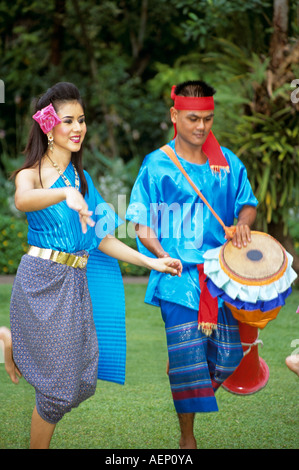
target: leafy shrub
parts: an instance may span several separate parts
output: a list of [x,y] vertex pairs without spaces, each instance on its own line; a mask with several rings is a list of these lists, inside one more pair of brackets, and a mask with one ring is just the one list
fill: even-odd
[[0,266],[0,274],[15,274],[16,272],[22,256],[26,252],[28,247],[27,242],[27,224],[26,220],[10,216],[0,215],[0,245],[1,249]]

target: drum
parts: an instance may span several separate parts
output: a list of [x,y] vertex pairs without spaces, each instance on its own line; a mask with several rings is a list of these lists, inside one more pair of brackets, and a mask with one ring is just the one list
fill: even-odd
[[207,276],[207,286],[212,296],[220,298],[231,310],[234,317],[239,321],[263,329],[269,321],[275,319],[281,308],[285,304],[285,300],[291,293],[291,285],[297,276],[291,266],[293,258],[276,239],[266,233],[251,231],[252,240],[246,247],[236,248],[230,240],[221,247],[207,251],[204,256],[204,271]]

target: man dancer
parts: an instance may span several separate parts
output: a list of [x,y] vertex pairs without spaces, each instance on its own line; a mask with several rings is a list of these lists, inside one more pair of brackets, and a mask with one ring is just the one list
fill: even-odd
[[159,149],[146,156],[134,185],[126,217],[135,224],[138,248],[143,253],[162,257],[170,255],[181,260],[183,264],[182,276],[178,278],[155,272],[150,275],[145,302],[160,307],[166,330],[169,362],[169,378],[175,408],[178,415],[181,433],[180,448],[197,448],[193,430],[195,413],[218,411],[215,393],[217,389],[237,367],[243,355],[237,322],[222,301],[212,298],[206,288],[203,270],[203,255],[208,250],[222,245],[226,240],[223,228],[166,153],[166,148],[174,153],[190,177],[228,228],[237,220],[232,241],[238,248],[250,242],[250,228],[255,220],[257,201],[253,194],[244,165],[230,150],[220,147],[211,131],[214,115],[214,89],[202,81],[183,83],[173,87],[171,95],[175,105],[170,109],[171,119],[175,129],[175,137],[164,149]]

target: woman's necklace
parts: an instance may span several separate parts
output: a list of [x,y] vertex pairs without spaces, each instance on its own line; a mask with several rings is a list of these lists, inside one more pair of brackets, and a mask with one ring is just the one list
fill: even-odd
[[[62,171],[56,163],[50,158],[48,154],[45,155],[49,158],[49,159],[54,167],[58,172],[67,186],[72,186],[70,182],[66,177]],[[77,170],[75,166],[72,161],[72,165],[74,169],[75,175],[75,187],[78,191],[79,190],[80,180],[79,181],[79,176]]]

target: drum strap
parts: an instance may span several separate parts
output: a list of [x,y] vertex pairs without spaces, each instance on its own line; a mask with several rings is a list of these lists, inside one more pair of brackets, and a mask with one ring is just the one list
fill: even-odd
[[160,149],[169,157],[182,173],[185,177],[189,183],[202,200],[207,206],[223,228],[225,232],[227,240],[233,238],[235,231],[235,227],[233,226],[229,227],[225,226],[224,222],[222,220],[211,206],[204,196],[191,179],[179,161],[173,150],[169,145],[162,146]]

